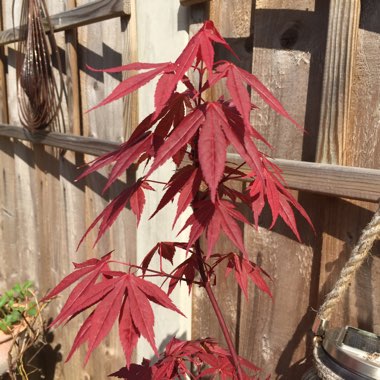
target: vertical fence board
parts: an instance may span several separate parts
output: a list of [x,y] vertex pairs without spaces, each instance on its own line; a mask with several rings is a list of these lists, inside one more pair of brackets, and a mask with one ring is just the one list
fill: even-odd
[[[3,253],[0,257],[0,284],[1,288],[6,287],[7,273],[7,266],[8,256],[15,257],[15,224],[16,220],[15,211],[14,177],[13,144],[9,139],[4,138],[0,138],[0,171],[1,175],[0,196],[0,249]],[[0,120],[5,123],[8,122],[6,80],[6,55],[2,46],[0,49]],[[0,16],[0,30],[3,30],[3,19],[4,11],[3,4],[1,1],[0,6],[1,13]]]
[[[318,116],[321,94],[320,78],[322,74],[328,11],[327,5],[312,1],[258,1],[241,2],[213,1],[210,5],[210,15],[234,49],[242,59],[238,64],[247,70],[251,70],[270,89],[297,121],[304,125],[309,134],[305,137],[288,122],[270,110],[253,93],[253,100],[263,110],[252,112],[252,123],[276,148],[269,153],[273,156],[291,159],[314,159],[318,129]],[[265,228],[260,228],[259,232],[249,229],[245,229],[245,240],[252,259],[262,266],[272,277],[273,301],[251,286],[249,303],[245,300],[232,284],[225,289],[219,284],[218,292],[223,295],[222,303],[229,312],[228,318],[233,322],[232,331],[238,331],[235,338],[240,354],[263,368],[263,372],[294,378],[300,377],[305,367],[298,364],[305,356],[306,336],[313,318],[309,305],[316,304],[318,285],[315,281],[310,285],[312,277],[318,275],[319,268],[318,255],[319,244],[308,227],[301,223],[301,233],[305,244],[298,243],[285,226],[279,222],[273,232],[267,230],[271,220],[270,212],[266,212],[261,222]],[[209,307],[205,300],[202,308],[194,308],[193,331],[209,331],[217,333],[215,323],[209,315]],[[313,211],[310,206],[315,204],[315,198],[302,195],[302,204],[316,216],[320,210]],[[224,58],[226,54],[218,50],[217,54]],[[224,89],[218,88],[215,95],[221,93]]]
[[[126,124],[126,120],[124,111],[125,107],[123,100],[118,101],[100,109],[85,113],[89,109],[97,104],[119,84],[122,78],[122,73],[113,75],[92,72],[86,65],[100,69],[123,64],[129,57],[130,52],[125,55],[125,44],[128,37],[128,21],[118,18],[78,28],[78,39],[77,52],[79,60],[80,80],[80,93],[83,134],[87,136],[102,138],[112,141],[123,142],[126,131],[130,126]],[[99,242],[95,248],[92,247],[97,233],[97,228],[90,234],[79,251],[82,258],[99,257],[111,250],[115,249],[114,258],[131,261],[135,254],[135,219],[131,211],[125,210],[112,227]],[[103,196],[102,192],[108,173],[108,168],[89,176],[86,180],[81,181],[80,186],[85,186],[85,190],[83,206],[84,227],[78,235],[82,235],[95,218],[104,208],[110,199],[114,198],[120,191],[123,185],[120,181]],[[96,378],[100,373],[105,374],[110,373],[124,364],[122,351],[118,339],[117,329],[113,329],[111,335],[107,337],[103,345],[97,349],[86,368],[81,370],[83,375]],[[83,348],[80,355],[75,359],[78,368],[83,359],[84,351]],[[85,162],[91,161],[95,157],[85,156]],[[71,368],[65,367],[64,372],[69,376]],[[83,5],[89,1],[77,1],[77,6]],[[72,256],[74,251],[67,253]],[[70,345],[74,342],[71,338]],[[76,176],[80,173],[78,169]]]
[[[115,248],[115,258],[131,261],[135,254],[135,218],[127,209],[96,249],[92,249],[94,233],[76,254],[76,247],[85,230],[106,205],[110,197],[114,197],[123,187],[123,181],[119,181],[105,196],[101,192],[106,182],[107,170],[78,183],[73,182],[80,172],[77,167],[83,164],[83,155],[67,152],[60,156],[51,148],[1,138],[0,167],[2,174],[1,191],[0,237],[2,251],[8,253],[1,255],[0,283],[2,291],[5,287],[28,278],[32,279],[43,293],[53,286],[72,270],[72,261],[81,261],[89,257],[98,257]],[[122,75],[94,75],[84,65],[101,68],[119,65],[136,55],[136,33],[129,28],[129,18],[118,18],[79,29],[80,39],[77,45],[76,31],[56,34],[62,60],[69,103],[62,106],[67,130],[75,134],[81,134],[83,123],[85,135],[97,136],[122,143],[131,130],[132,120],[137,119],[136,96],[118,102],[95,113],[83,115],[84,111],[98,102],[120,82]],[[55,379],[73,378],[78,379],[97,378],[121,367],[124,363],[116,329],[102,347],[96,351],[87,367],[83,369],[84,348],[67,364],[63,366],[63,362],[55,368]],[[7,66],[5,71],[0,66],[0,92],[4,93],[4,79],[8,90],[7,102],[10,112],[8,120],[5,107],[1,106],[1,121],[19,124],[17,109],[15,71],[15,45],[5,46],[4,62]],[[64,359],[84,318],[80,317],[69,324],[68,328],[55,330],[51,351],[52,356],[47,357],[50,366],[54,367],[55,354],[58,350]],[[85,2],[69,0],[64,2],[48,2],[50,15]],[[12,27],[11,8],[13,2],[1,2],[2,12],[5,22],[4,29]],[[50,305],[47,315],[56,316],[64,301],[64,297],[60,297]],[[17,25],[21,2],[16,0],[15,7]],[[80,69],[82,83],[78,82]],[[86,162],[94,158],[86,156]]]
[[[293,159],[313,160],[316,148],[315,138],[318,132],[318,117],[321,93],[320,79],[322,75],[328,8],[323,2],[275,1],[258,0],[256,4],[253,19],[253,58],[252,71],[274,94],[289,112],[309,133],[304,135],[282,117],[262,105],[261,101],[257,102],[257,96],[253,93],[253,100],[262,110],[252,112],[252,123],[275,148],[268,152],[271,156]],[[309,363],[305,361],[305,352],[311,341],[307,336],[314,316],[309,306],[315,306],[318,286],[312,279],[319,274],[319,243],[308,226],[299,219],[300,233],[303,243],[299,243],[284,225],[278,222],[271,233],[266,228],[271,224],[271,215],[268,211],[261,221],[263,228],[258,231],[246,231],[246,241],[253,259],[261,265],[272,277],[271,287],[274,295],[273,300],[251,288],[251,297],[249,302],[242,301],[240,332],[241,338],[240,353],[250,359],[267,373],[286,378],[300,378]],[[313,219],[318,234],[319,228],[317,198],[301,194],[297,197]]]
[[[351,55],[351,68],[346,68],[346,72],[354,74],[350,78],[349,88],[351,100],[349,105],[343,102],[345,93],[341,90],[339,102],[334,102],[332,113],[339,113],[347,115],[347,119],[340,129],[333,131],[331,141],[325,144],[323,149],[334,153],[336,150],[334,145],[336,141],[341,141],[341,151],[338,157],[338,164],[372,168],[379,168],[380,162],[379,127],[380,114],[379,87],[379,67],[380,63],[378,51],[380,40],[379,34],[380,30],[379,25],[380,3],[373,1],[362,1],[359,26],[357,20],[359,13],[359,1],[355,8],[356,14],[346,19],[346,23],[353,24],[356,28],[357,37],[353,34],[351,44],[357,46],[357,50],[347,52]],[[364,226],[368,223],[376,209],[376,205],[363,202],[354,202],[347,200],[341,200],[330,203],[329,213],[325,213],[324,224],[323,255],[322,259],[320,283],[322,301],[325,294],[334,286],[342,267],[346,262],[352,249],[356,243]],[[334,311],[331,323],[336,326],[348,324],[379,333],[378,289],[379,259],[378,261],[379,246],[376,245],[372,256],[359,271],[349,290],[341,302]],[[344,14],[344,8],[349,7],[352,2],[340,2],[340,14]],[[334,90],[338,91],[342,83],[332,82]],[[334,80],[339,82],[339,77]],[[335,46],[331,48],[336,50]]]
[[[250,23],[251,1],[238,1],[214,0],[209,4],[210,10],[210,17],[223,36],[227,38],[237,36],[243,39],[249,38],[250,34]],[[214,290],[233,340],[238,345],[239,338],[238,329],[240,311],[239,306],[236,301],[241,297],[235,279],[231,276],[225,280],[224,271],[225,268],[219,267],[216,274],[217,280],[217,285]],[[193,310],[192,333],[195,338],[201,337],[205,338],[210,336],[217,339],[220,343],[225,345],[225,341],[207,295],[203,289],[194,287],[193,300]],[[237,250],[226,236],[222,236],[219,240],[215,248],[215,252],[222,253],[226,253]],[[223,94],[228,97],[228,93],[221,85],[211,91],[214,99]],[[242,58],[249,65],[251,55],[247,55],[246,52]],[[222,58],[225,52],[217,50],[217,54]],[[202,5],[204,13],[206,10],[206,6]],[[234,185],[241,187],[240,183]],[[238,49],[241,46],[237,44]]]

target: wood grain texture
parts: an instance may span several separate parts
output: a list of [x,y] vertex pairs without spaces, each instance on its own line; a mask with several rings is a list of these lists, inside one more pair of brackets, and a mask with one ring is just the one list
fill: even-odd
[[184,6],[189,6],[197,4],[199,4],[211,1],[213,0],[180,0],[180,4]]
[[[374,202],[378,202],[380,198],[380,170],[338,165],[324,164],[282,159],[273,159],[272,161],[277,164],[282,171],[287,187],[291,189],[305,191],[318,194],[349,198]],[[39,132],[32,135],[27,131],[20,127],[8,125],[0,123],[0,136],[19,139],[29,141],[35,144],[40,144],[60,148],[65,150],[97,156],[116,150],[120,145],[117,143],[102,139],[50,132],[50,133]],[[228,153],[228,161],[238,165],[241,165],[241,160],[235,153]],[[248,173],[248,167],[242,166],[241,170]]]
[[[342,149],[343,153],[338,156],[340,164],[379,169],[380,165],[379,122],[380,99],[379,86],[380,82],[379,73],[380,58],[377,52],[380,41],[379,26],[380,4],[375,1],[361,1],[360,18],[357,34],[356,48],[352,61],[352,76],[350,92],[350,101],[347,119],[343,126],[343,131],[335,131],[334,141],[340,141],[343,134],[344,138]],[[371,218],[377,206],[362,202],[356,202],[341,200],[330,205],[329,211],[325,213],[324,223],[323,252],[321,267],[320,287],[321,291],[321,303],[324,296],[334,285],[339,275],[341,269],[347,260],[352,249],[360,235],[361,231]],[[333,314],[332,325],[337,326],[348,324],[379,333],[380,329],[379,300],[379,245],[375,245],[371,259],[361,268],[342,302],[337,307]],[[338,108],[337,113],[344,108],[343,98],[338,102],[332,105]],[[346,23],[356,23],[356,15],[350,19],[346,19]],[[334,152],[335,146],[331,143],[324,149],[330,149]],[[339,81],[335,86],[340,86]]]
[[[93,1],[86,4],[67,11],[54,14],[50,16],[51,23],[55,32],[67,30],[117,17],[128,15],[130,15],[130,0],[99,0],[97,1]],[[8,44],[19,40],[19,32],[17,28],[10,28],[0,33],[0,45]]]
[[[124,114],[124,101],[120,100],[100,109],[85,113],[113,90],[122,80],[122,74],[111,75],[100,73],[94,73],[87,69],[87,65],[98,68],[102,68],[121,65],[129,61],[129,55],[125,53],[124,47],[127,39],[129,25],[124,17],[110,19],[84,26],[78,29],[77,40],[78,66],[80,71],[79,82],[81,105],[81,127],[83,136],[98,138],[116,143],[123,142],[126,128]],[[134,261],[136,245],[136,230],[135,217],[129,210],[125,211],[95,248],[93,244],[97,231],[93,231],[82,245],[78,253],[80,258],[99,257],[114,249],[114,257],[121,261]],[[95,378],[110,373],[124,364],[124,359],[117,332],[115,327],[111,333],[97,351],[85,369],[81,365],[84,357],[85,347],[77,354],[69,364],[63,367],[63,378],[69,378],[72,371],[79,374],[80,378]],[[109,172],[107,168],[86,178],[81,185],[84,190],[80,212],[81,223],[86,227],[77,233],[82,234],[95,218],[104,208],[121,190],[125,184],[125,177],[120,180],[107,194],[102,195],[102,189]],[[73,341],[71,335],[69,339],[65,339],[64,354],[69,349]],[[92,3],[87,0],[76,0],[77,7],[85,6]],[[87,162],[93,159],[93,155],[85,155],[83,161]],[[71,259],[75,252],[70,252]],[[69,162],[78,163],[78,160]],[[71,207],[75,207],[74,201]],[[76,322],[80,323],[82,318]]]
[[[80,172],[78,167],[84,164],[83,154],[78,154],[76,149],[60,156],[55,154],[57,144],[33,144],[25,138],[23,130],[17,127],[12,130],[13,138],[0,137],[0,169],[2,173],[0,192],[0,246],[3,253],[0,257],[0,290],[17,282],[32,279],[43,294],[72,270],[72,261],[80,261],[90,257],[99,256],[113,249],[117,251],[115,257],[129,260],[135,253],[135,234],[136,228],[134,216],[127,210],[115,224],[114,231],[104,238],[95,251],[91,248],[93,241],[88,241],[75,254],[78,241],[95,216],[100,213],[109,200],[125,186],[125,181],[119,181],[107,195],[102,195],[102,188],[106,182],[107,170],[95,174],[85,182],[78,183],[74,181]],[[124,37],[129,33],[127,16],[99,23],[102,32],[91,35],[91,44],[83,37],[77,45],[75,32],[55,34],[65,60],[65,78],[69,100],[69,111],[64,107],[64,118],[68,123],[76,146],[75,137],[81,133],[84,108],[80,107],[79,99],[82,95],[88,109],[88,98],[93,91],[92,85],[99,82],[101,87],[105,81],[107,86],[99,97],[110,91],[121,80],[121,76],[105,78],[101,76],[92,77],[85,69],[85,63],[95,66],[121,64],[123,59],[129,60],[129,53],[124,50]],[[90,364],[83,370],[83,349],[68,364],[56,363],[59,355],[65,357],[82,322],[81,317],[70,323],[69,328],[54,330],[54,339],[49,347],[50,353],[48,364],[55,371],[54,379],[81,379],[98,378],[122,366],[124,362],[116,331],[107,340],[105,345],[95,353]],[[116,107],[103,110],[102,118],[94,119],[91,131],[102,136],[104,124],[109,127],[103,136],[114,142],[110,150],[118,145],[115,141],[123,141],[127,130],[132,128],[126,124],[125,105],[120,101]],[[18,124],[14,63],[15,54],[13,44],[5,45],[5,57],[9,118],[1,123]],[[59,14],[65,11],[64,7],[77,5],[74,0],[70,0],[70,4],[66,2],[48,2],[50,14]],[[2,2],[2,13],[6,21],[5,28],[11,28],[11,2]],[[54,317],[63,305],[64,297],[50,304],[48,315]],[[91,156],[98,153],[94,145],[88,152]],[[77,83],[80,69],[83,73],[81,83]],[[88,123],[84,132],[89,134]],[[64,141],[58,138],[58,146]],[[20,8],[16,8],[16,18]],[[46,360],[41,365],[46,368]],[[79,145],[86,146],[82,140]],[[54,378],[51,373],[47,378]]]
[[[82,130],[81,121],[81,105],[80,94],[79,73],[78,50],[77,32],[74,28],[65,32],[66,52],[66,83],[68,98],[68,108],[69,124],[67,132],[76,135],[80,135]],[[76,4],[76,0],[67,0],[67,8],[70,10],[75,8]]]
[[[267,209],[262,216],[259,230],[245,228],[245,241],[252,259],[271,275],[272,281],[270,285],[274,295],[273,301],[251,286],[249,300],[241,299],[239,327],[240,334],[239,353],[263,369],[262,377],[271,374],[274,378],[297,379],[301,377],[310,362],[308,347],[311,342],[308,333],[313,317],[311,307],[316,306],[316,297],[318,293],[318,285],[315,281],[319,271],[319,235],[320,231],[318,197],[314,195],[293,193],[309,213],[315,225],[316,235],[299,219],[298,223],[303,242],[299,244],[284,223],[278,222],[270,232],[271,212]],[[253,35],[252,71],[273,93],[296,120],[303,125],[307,132],[305,136],[284,119],[271,110],[253,92],[251,100],[261,108],[251,113],[251,123],[275,148],[271,151],[260,144],[260,148],[269,154],[285,160],[314,161],[316,146],[315,138],[318,132],[318,120],[321,92],[320,80],[322,73],[328,11],[327,2],[301,1],[284,1],[256,0],[253,12],[251,28]],[[291,181],[291,174],[287,179]]]
[[346,141],[346,133],[349,122],[349,111],[352,87],[352,77],[354,60],[356,49],[360,9],[360,0],[348,1],[341,0],[332,2],[330,7],[327,46],[323,82],[323,98],[321,110],[320,131],[318,138],[317,161],[322,162],[336,164],[342,163],[347,146]]
[[[238,329],[239,313],[239,308],[236,301],[240,295],[236,282],[232,277],[225,279],[224,272],[224,268],[219,267],[216,271],[217,285],[213,289],[230,332],[233,341],[238,345],[239,335]],[[192,336],[198,338],[212,337],[218,340],[221,344],[225,346],[225,340],[222,334],[209,300],[203,289],[194,288],[192,301],[193,305]],[[222,35],[232,35],[234,28],[240,28],[240,23],[235,24],[232,22],[225,24],[221,22],[215,16],[217,9],[227,2],[215,0],[210,3],[210,17],[215,23]],[[227,253],[234,249],[230,241],[223,235],[218,241],[215,252],[223,253]],[[189,26],[191,31],[195,31],[198,27],[198,23],[204,21],[193,12],[194,19],[192,21],[193,26]],[[227,94],[225,88],[220,86],[212,91],[210,97],[214,98],[224,93]],[[198,13],[203,12],[203,17],[207,19],[207,8],[205,6],[198,8]],[[249,1],[240,1],[241,5],[246,5]],[[237,183],[234,186],[242,187],[242,183]],[[236,3],[232,2],[231,10]]]

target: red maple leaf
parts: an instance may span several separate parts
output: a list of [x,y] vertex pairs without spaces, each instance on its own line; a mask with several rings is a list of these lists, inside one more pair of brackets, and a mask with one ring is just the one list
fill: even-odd
[[155,95],[155,104],[156,114],[159,114],[166,104],[171,95],[175,90],[179,82],[184,78],[186,73],[192,66],[195,60],[198,62],[203,58],[210,75],[212,74],[214,55],[214,50],[211,42],[215,42],[221,44],[232,51],[226,41],[224,40],[216,29],[212,21],[206,21],[201,29],[195,34],[177,59],[174,64],[175,68],[173,72],[164,73],[157,84]]
[[[168,294],[180,283],[185,280],[190,290],[195,283],[211,291],[208,285],[216,265],[227,261],[226,276],[233,271],[238,284],[246,297],[250,280],[262,290],[271,295],[264,278],[267,274],[249,259],[244,243],[241,223],[251,224],[237,207],[238,201],[250,205],[256,225],[266,202],[272,211],[272,227],[280,216],[294,233],[300,239],[294,213],[295,209],[310,222],[307,214],[285,187],[280,171],[256,146],[257,139],[271,146],[250,123],[250,112],[257,107],[253,104],[247,87],[251,88],[274,110],[298,126],[268,89],[252,74],[226,61],[215,62],[214,43],[230,48],[211,22],[207,21],[186,47],[174,63],[134,63],[100,71],[111,73],[127,70],[139,71],[136,75],[128,78],[119,84],[112,93],[94,108],[101,106],[125,96],[158,77],[155,95],[155,110],[138,125],[127,141],[114,151],[94,160],[78,179],[108,165],[113,165],[104,191],[130,168],[145,163],[146,175],[124,189],[93,222],[83,237],[81,243],[94,226],[100,223],[96,242],[114,222],[124,208],[129,205],[139,223],[145,204],[145,190],[153,190],[150,175],[171,158],[177,166],[176,171],[164,188],[165,192],[153,216],[178,196],[177,208],[174,223],[189,205],[193,211],[181,230],[190,229],[188,243],[159,242],[145,257],[140,267],[128,263],[129,273],[110,270],[110,253],[99,260],[93,259],[75,265],[75,270],[47,295],[52,298],[77,281],[53,326],[62,324],[88,309],[92,310],[78,332],[68,358],[85,342],[88,346],[86,361],[118,319],[120,339],[128,366],[112,375],[127,379],[155,380],[192,378],[255,379],[258,368],[236,354],[230,341],[229,352],[219,346],[211,338],[186,342],[173,338],[154,364],[146,360],[140,365],[131,364],[131,355],[141,335],[149,342],[156,354],[152,302],[179,313],[166,293],[156,286],[137,276],[137,270],[142,270],[142,277],[148,276],[147,271],[170,280]],[[231,98],[207,102],[202,94],[224,78]],[[243,254],[230,253],[226,255],[213,254],[216,243],[222,231]],[[227,150],[231,145],[251,171],[247,176],[227,161]],[[189,256],[168,274],[162,271],[162,259],[172,262],[178,248],[184,249]],[[229,186],[228,181],[244,178],[252,180],[247,190],[239,191]],[[149,268],[152,259],[158,253],[160,261],[160,272]],[[187,74],[188,69],[199,74],[199,85],[194,85]],[[199,239],[203,233],[206,237],[207,251],[201,250]],[[178,83],[183,83],[187,89],[183,93],[176,92]],[[180,167],[185,157],[190,158],[191,164]],[[228,333],[221,323],[224,335],[228,337]],[[200,281],[194,279],[199,271]],[[241,375],[236,374],[241,366]]]
[[266,293],[270,296],[272,296],[269,288],[263,277],[263,275],[269,278],[269,276],[264,270],[254,263],[246,258],[232,252],[224,255],[219,254],[215,254],[211,256],[216,259],[212,266],[213,271],[216,266],[223,262],[223,261],[227,260],[227,264],[225,274],[227,276],[233,271],[237,282],[245,296],[248,300],[248,280],[250,279],[258,288]]
[[[133,380],[137,379],[137,374],[140,375],[139,380],[161,380],[165,379],[178,380],[188,377],[192,379],[202,379],[206,377],[216,378],[234,380],[238,379],[230,354],[216,343],[213,339],[208,338],[188,341],[179,340],[174,337],[169,342],[166,347],[164,352],[160,355],[158,362],[154,363],[144,359],[141,365],[133,365],[129,368],[123,368],[111,375],[119,378],[123,378],[127,380]],[[260,370],[251,363],[240,356],[239,361],[242,367],[251,372],[256,373]],[[248,380],[257,379],[257,375],[249,375],[243,371],[243,380]],[[189,370],[191,365],[192,371]]]
[[198,265],[195,255],[191,255],[191,256],[176,267],[171,273],[172,277],[170,280],[168,288],[168,295],[170,295],[175,288],[180,282],[182,280],[186,281],[189,289],[190,294],[192,287],[199,266]]
[[223,176],[225,168],[225,163],[227,152],[227,143],[225,135],[222,129],[222,123],[216,111],[213,102],[207,105],[205,120],[200,130],[199,137],[199,160],[204,178],[210,189],[210,195],[213,202],[215,201],[218,186]]
[[147,253],[143,260],[141,264],[141,268],[144,275],[147,270],[152,259],[155,254],[158,253],[160,257],[160,270],[162,270],[162,259],[168,260],[173,265],[173,259],[177,248],[186,249],[186,243],[176,242],[159,242]]
[[78,245],[78,248],[92,229],[101,221],[97,237],[94,246],[106,231],[115,221],[118,216],[125,207],[130,204],[132,210],[137,217],[138,221],[139,221],[145,202],[145,198],[143,189],[150,190],[154,189],[142,179],[140,179],[133,185],[125,189],[115,198],[109,204],[95,219],[82,237]]
[[59,325],[71,319],[91,307],[95,306],[94,310],[87,318],[78,332],[68,356],[68,360],[77,348],[85,342],[88,347],[85,362],[87,362],[92,352],[108,334],[119,316],[119,335],[125,354],[127,365],[129,366],[133,350],[140,336],[144,337],[150,344],[156,354],[158,354],[154,337],[154,317],[150,301],[183,315],[166,294],[156,285],[129,273],[109,271],[110,255],[109,253],[100,260],[95,260],[88,261],[77,267],[76,271],[69,275],[48,294],[45,299],[53,297],[81,278],[85,276],[73,289],[60,313],[52,323],[52,325]]

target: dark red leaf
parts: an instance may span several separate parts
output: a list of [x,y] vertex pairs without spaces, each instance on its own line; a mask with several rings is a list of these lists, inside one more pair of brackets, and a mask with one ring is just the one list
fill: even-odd
[[116,180],[116,179],[126,172],[129,167],[143,154],[147,152],[150,148],[152,143],[152,134],[147,134],[145,138],[137,142],[133,145],[127,147],[121,151],[117,158],[116,162],[112,169],[107,182],[103,190],[103,194]]
[[183,120],[171,134],[165,142],[158,151],[154,161],[150,169],[147,174],[147,177],[151,175],[154,171],[171,157],[177,153],[183,146],[187,144],[197,131],[204,120],[204,113],[200,109],[196,109],[196,110],[187,115]]
[[155,77],[160,74],[171,65],[170,63],[168,64],[163,64],[149,71],[130,77],[126,79],[122,82],[104,99],[98,104],[90,109],[88,112],[121,98],[133,92],[149,82]]
[[274,110],[281,115],[286,118],[299,128],[303,130],[303,128],[292,118],[290,116],[273,94],[260,82],[256,76],[242,69],[237,68],[240,72],[241,75],[245,82],[249,84],[254,91],[257,92],[260,97]]
[[193,215],[189,217],[184,226],[179,233],[179,234],[188,227],[191,226],[187,248],[187,251],[192,247],[195,242],[201,235],[205,231],[211,220],[213,216],[215,211],[215,207],[213,203],[209,200],[204,200],[193,204],[194,211]]
[[55,287],[41,300],[48,300],[54,297],[63,291],[68,287],[85,275],[90,272],[93,272],[94,280],[98,277],[100,272],[104,269],[104,265],[109,261],[111,257],[112,251],[104,255],[100,260],[94,258],[86,261],[82,263],[74,263],[74,266],[77,270],[67,276]]
[[70,360],[72,356],[79,347],[88,340],[88,332],[91,326],[91,324],[94,312],[92,312],[87,318],[82,325],[79,330],[75,338],[69,353],[65,361],[65,363],[69,361]]
[[122,378],[126,380],[153,380],[152,377],[152,368],[149,366],[150,362],[146,360],[142,365],[134,364],[131,365],[130,368],[125,367],[114,373],[108,376]]
[[132,276],[131,280],[146,296],[149,300],[163,307],[176,312],[181,315],[185,317],[185,316],[173,303],[165,292],[156,285],[152,283],[138,277]]
[[192,165],[188,165],[179,169],[171,178],[166,186],[167,190],[164,195],[161,199],[155,211],[150,218],[152,218],[166,205],[173,200],[176,195],[178,194],[188,181],[189,177],[191,177],[196,170]]
[[126,360],[127,368],[129,368],[131,363],[131,359],[133,351],[137,344],[140,334],[139,332],[133,323],[131,315],[129,300],[125,297],[123,305],[120,311],[119,322],[119,333],[120,341],[122,345]]
[[177,248],[181,248],[186,249],[186,243],[174,242],[160,242],[155,245],[146,255],[143,260],[141,266],[143,273],[145,273],[148,268],[151,261],[155,253],[158,252],[160,259],[160,269],[162,269],[162,259],[166,259],[173,265],[173,258]]
[[151,307],[147,298],[144,294],[135,283],[131,279],[132,275],[127,282],[128,296],[133,323],[142,336],[145,337],[153,349],[156,355],[159,355],[155,344],[155,336],[153,328],[154,324],[154,315]]
[[187,259],[175,268],[172,273],[173,278],[171,278],[169,283],[168,290],[168,295],[170,295],[180,281],[181,278],[184,278],[189,288],[189,293],[190,293],[197,270],[197,264],[196,259],[193,255]]
[[184,212],[194,199],[199,189],[202,179],[200,171],[197,168],[188,179],[186,183],[180,191],[180,195],[178,199],[178,202],[176,214],[173,224],[173,228],[176,223],[180,215]]
[[144,207],[145,203],[145,197],[144,192],[142,188],[138,188],[137,191],[132,194],[130,198],[130,203],[132,211],[133,211],[137,218],[137,225],[139,224]]
[[227,87],[234,103],[234,104],[240,113],[246,126],[250,126],[250,118],[251,104],[250,97],[245,85],[243,84],[241,75],[237,68],[233,65],[230,65],[228,70],[227,79]]
[[78,284],[72,291],[60,313],[52,323],[51,326],[55,325],[58,326],[67,321],[72,319],[80,313],[102,300],[109,293],[112,291],[115,285],[116,279],[105,279],[98,283],[94,284],[94,282],[87,283],[87,281],[84,281]]
[[245,256],[248,257],[248,254],[245,248],[241,229],[235,220],[237,214],[233,212],[236,210],[230,208],[228,205],[232,206],[229,202],[225,201],[220,201],[216,203],[216,211],[219,217],[220,223],[222,229],[233,243],[234,243],[239,250],[244,253]]
[[221,127],[220,119],[215,110],[215,105],[212,103],[207,106],[206,118],[200,130],[199,137],[199,159],[204,178],[210,189],[211,199],[214,203],[216,196],[218,186],[223,176],[227,151],[227,144],[226,139]]
[[[131,197],[139,190],[144,182],[140,180],[135,183],[135,184],[128,188],[124,190],[115,198],[112,201],[97,217],[92,223],[83,236],[79,242],[78,247],[80,246],[89,233],[98,223],[101,219],[101,221],[98,234],[94,245],[96,244],[105,232],[114,222],[118,216],[125,207],[130,201]],[[140,208],[132,211],[136,211],[141,214],[142,210],[140,203]]]
[[91,322],[91,328],[88,332],[88,348],[85,360],[86,364],[92,352],[108,334],[119,314],[125,290],[125,278],[121,277],[116,282],[112,291],[108,293],[106,297],[99,303],[94,312]]

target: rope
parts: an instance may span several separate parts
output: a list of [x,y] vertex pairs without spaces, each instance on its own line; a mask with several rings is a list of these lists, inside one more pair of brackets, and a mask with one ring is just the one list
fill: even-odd
[[[334,308],[339,302],[342,296],[349,286],[355,274],[362,264],[370,254],[370,251],[375,241],[380,238],[380,206],[368,225],[363,230],[358,242],[352,251],[349,259],[342,270],[339,278],[334,287],[326,297],[324,302],[318,312],[318,317],[320,321],[329,321]],[[327,367],[322,360],[322,356],[320,344],[321,339],[316,337],[314,340],[314,348],[313,353],[316,372],[311,372],[302,380],[311,380],[315,379],[330,380],[341,380],[346,379]]]
[[325,301],[318,311],[318,317],[322,320],[330,320],[333,309],[340,300],[342,296],[349,286],[355,274],[365,260],[369,255],[372,247],[375,241],[380,238],[380,206],[369,223],[364,229],[357,244],[352,251],[350,258],[344,267],[341,272],[340,277],[334,287],[326,297]]

